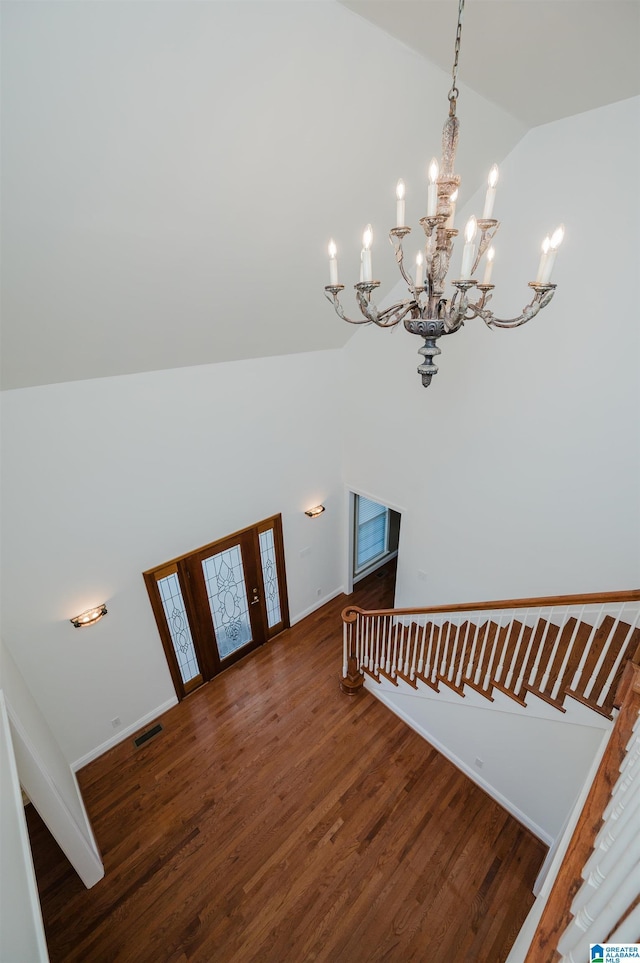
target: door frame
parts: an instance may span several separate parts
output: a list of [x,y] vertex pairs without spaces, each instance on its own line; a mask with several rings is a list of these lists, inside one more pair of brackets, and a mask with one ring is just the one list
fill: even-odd
[[[290,626],[284,548],[282,529],[282,516],[278,514],[147,570],[143,574],[154,616],[178,700],[182,699],[240,659]],[[196,574],[198,565],[202,570],[202,560],[235,544],[240,544],[244,567],[248,558],[251,582],[245,569],[245,576],[252,632],[255,638],[257,627],[259,638],[254,645],[247,644],[225,658],[220,659],[215,639],[215,632],[203,578]],[[200,674],[187,683],[183,683],[158,588],[158,580],[172,573],[177,573]],[[273,530],[281,618],[280,622],[269,628],[266,608],[265,591],[260,552],[260,533]],[[261,604],[253,611],[250,596],[255,583],[258,588]]]

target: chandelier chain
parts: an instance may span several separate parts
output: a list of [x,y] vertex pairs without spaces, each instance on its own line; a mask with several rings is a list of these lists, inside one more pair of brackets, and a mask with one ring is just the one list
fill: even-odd
[[452,86],[449,92],[448,97],[450,104],[450,112],[455,113],[455,105],[459,92],[457,85],[457,78],[458,66],[461,42],[462,23],[465,0],[459,0],[458,11],[458,17],[454,53],[454,60],[452,72]]

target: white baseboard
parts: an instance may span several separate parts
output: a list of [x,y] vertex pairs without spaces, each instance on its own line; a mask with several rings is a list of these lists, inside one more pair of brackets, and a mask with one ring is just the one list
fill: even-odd
[[163,704],[146,714],[131,725],[120,731],[102,744],[91,750],[83,756],[70,764],[73,771],[76,772],[97,758],[116,745],[135,733],[178,703],[178,698],[175,696]]
[[421,736],[489,795],[517,820],[548,846],[552,845],[554,841],[552,837],[494,787],[482,777],[428,731],[395,705],[392,701],[387,698],[385,692],[367,686],[367,690],[382,702],[411,728]]
[[290,618],[290,624],[293,625],[299,622],[333,599],[342,594],[344,594],[344,588],[341,586],[331,593],[319,599],[309,607],[300,613],[298,613]]

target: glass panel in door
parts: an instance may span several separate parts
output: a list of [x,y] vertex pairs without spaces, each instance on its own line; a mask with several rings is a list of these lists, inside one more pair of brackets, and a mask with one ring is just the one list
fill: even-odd
[[280,600],[280,592],[278,578],[277,563],[273,529],[270,528],[259,533],[260,555],[264,587],[267,622],[269,629],[280,623],[282,619]]
[[202,568],[215,635],[219,658],[223,660],[253,641],[242,552],[239,543],[202,560]]
[[156,580],[169,633],[183,684],[187,686],[194,681],[203,681],[200,671],[177,572]]

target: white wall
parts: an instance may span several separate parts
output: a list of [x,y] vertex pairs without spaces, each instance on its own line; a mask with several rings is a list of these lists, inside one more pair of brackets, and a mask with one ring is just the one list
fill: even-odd
[[[496,240],[494,311],[503,318],[517,315],[528,299],[527,282],[536,274],[541,238],[563,220],[567,234],[556,263],[557,296],[532,322],[514,331],[490,331],[478,319],[441,343],[440,371],[428,389],[422,388],[416,369],[421,340],[400,330],[361,329],[347,346],[345,452],[345,482],[390,504],[404,504],[396,604],[408,605],[622,589],[638,586],[640,575],[640,383],[638,377],[640,334],[632,293],[639,260],[639,102],[637,98],[532,130],[503,162],[495,212],[504,221]],[[458,214],[457,227],[483,202],[480,194]],[[459,153],[474,149],[462,124]]]
[[0,689],[0,793],[0,842],[2,853],[0,864],[0,959],[4,961],[28,961],[34,963],[48,960],[44,930],[18,778],[3,690]]
[[[69,761],[80,762],[176,701],[141,572],[148,568],[278,512],[282,512],[291,616],[293,620],[339,590],[343,501],[339,444],[335,443],[341,398],[342,352],[330,351],[8,391],[3,394],[3,495],[6,507],[3,534],[3,611],[5,639]],[[108,616],[94,627],[77,631],[68,618],[100,602],[107,602]],[[303,509],[323,501],[327,510],[320,519],[308,520]],[[114,717],[121,718],[121,734],[110,726]]]
[[33,697],[8,649],[3,644],[0,648],[0,660],[2,664],[2,682],[10,725],[13,750],[20,782],[34,806],[87,887],[93,886],[104,874],[103,865],[76,779],[39,707]]
[[526,709],[519,707],[513,701],[497,692],[493,703],[468,689],[464,699],[442,688],[437,694],[424,687],[414,690],[402,683],[397,687],[385,682],[380,685],[367,681],[368,689],[425,738],[548,845],[552,844],[560,834],[582,788],[595,755],[610,731],[612,723],[568,700],[566,716],[530,695]]

